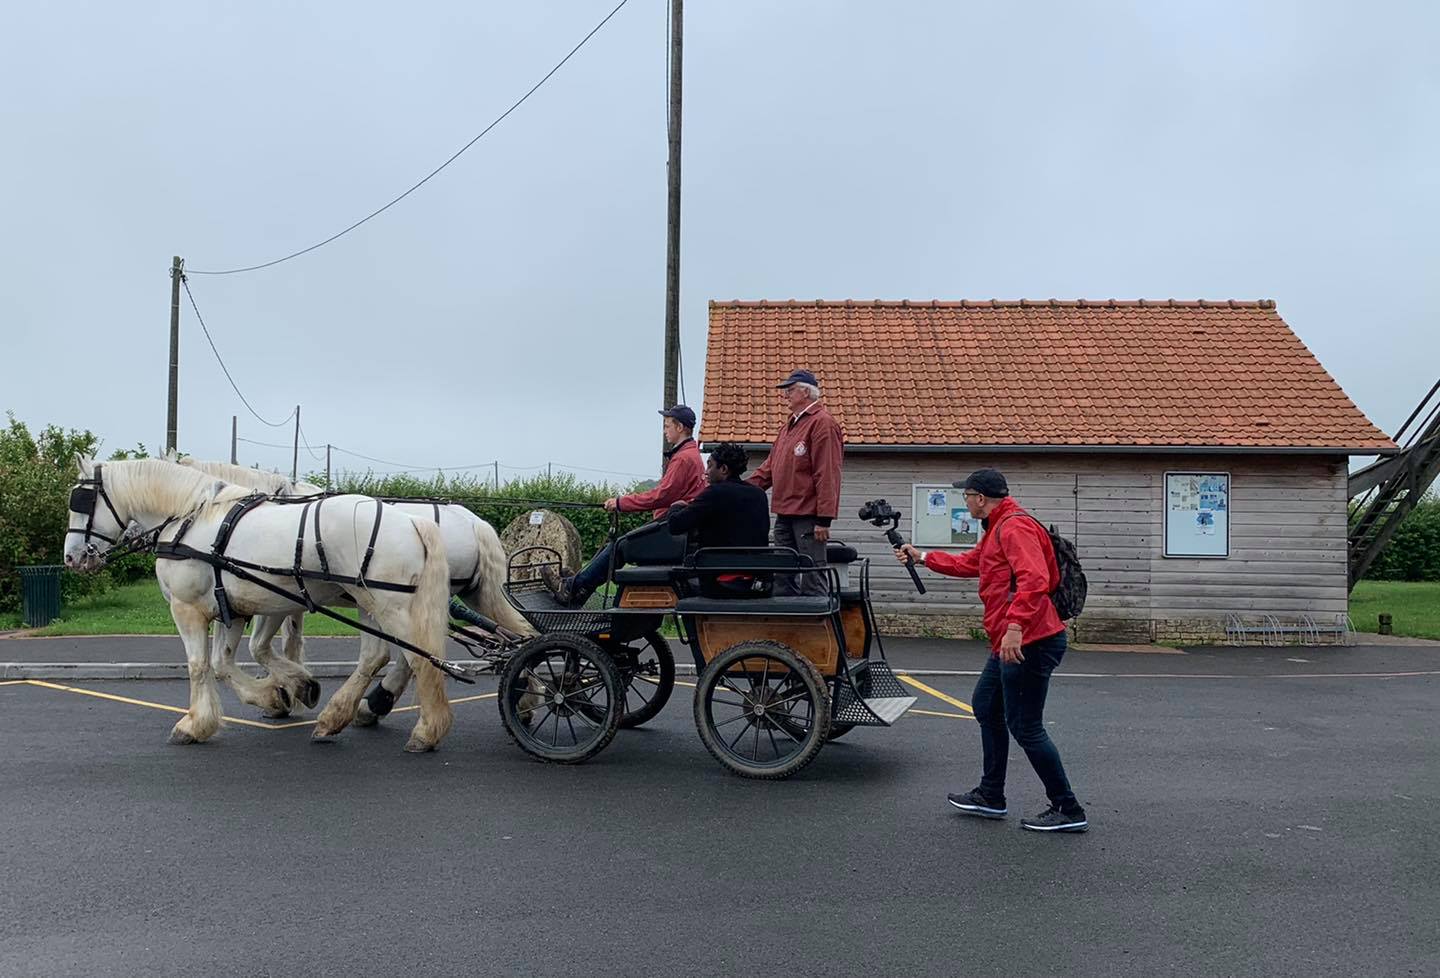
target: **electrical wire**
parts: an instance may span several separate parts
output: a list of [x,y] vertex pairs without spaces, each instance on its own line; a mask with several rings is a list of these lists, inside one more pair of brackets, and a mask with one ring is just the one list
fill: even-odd
[[234,391],[253,416],[263,424],[276,428],[286,426],[295,415],[294,409],[285,419],[279,422],[271,422],[260,415],[250,404],[236,384],[217,348],[210,334],[191,292],[187,279],[182,272],[181,281],[204,334],[223,372]]
[[193,270],[191,274],[216,275],[227,275],[256,271],[274,266],[314,251],[338,239],[378,216],[413,193],[446,168],[524,103],[581,49],[630,0],[621,1],[577,44],[527,92],[473,138],[443,163],[398,196],[374,211],[340,231],[317,243],[274,260],[248,266],[216,270]]

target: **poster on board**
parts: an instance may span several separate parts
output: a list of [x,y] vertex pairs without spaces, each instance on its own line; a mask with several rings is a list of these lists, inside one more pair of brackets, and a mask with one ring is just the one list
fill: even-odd
[[965,504],[962,490],[950,486],[918,484],[913,486],[912,519],[912,543],[923,548],[968,549],[978,544],[982,531],[980,521],[970,516]]
[[1165,476],[1165,526],[1164,557],[1199,557],[1222,558],[1228,556],[1228,528],[1230,475],[1225,473],[1168,472]]

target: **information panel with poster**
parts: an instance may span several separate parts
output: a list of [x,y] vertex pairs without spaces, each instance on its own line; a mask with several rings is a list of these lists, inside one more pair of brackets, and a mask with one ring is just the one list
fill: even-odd
[[969,549],[978,543],[982,529],[978,518],[970,516],[963,497],[963,490],[947,485],[918,484],[913,486],[912,510],[912,542],[920,548]]
[[1230,475],[1226,473],[1168,472],[1165,476],[1165,520],[1164,557],[1228,558],[1228,528]]

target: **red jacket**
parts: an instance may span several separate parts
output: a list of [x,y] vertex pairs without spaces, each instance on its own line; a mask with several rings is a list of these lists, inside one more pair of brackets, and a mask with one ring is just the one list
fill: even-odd
[[651,508],[654,521],[664,519],[670,507],[677,503],[688,503],[699,495],[706,487],[705,467],[701,459],[698,444],[691,438],[670,450],[662,478],[658,486],[650,490],[619,497],[618,507],[621,512],[636,512]]
[[762,489],[772,489],[771,510],[777,516],[814,516],[818,525],[828,526],[838,514],[840,485],[843,463],[843,434],[840,427],[822,404],[815,402],[798,417],[781,426],[768,458],[748,481]]
[[979,593],[984,609],[984,628],[996,653],[1010,622],[1019,623],[1024,645],[1064,632],[1064,626],[1049,596],[1059,582],[1059,570],[1047,531],[1008,496],[994,509],[986,521],[986,530],[978,546],[958,555],[937,551],[928,551],[925,563],[930,570],[951,577],[979,577]]

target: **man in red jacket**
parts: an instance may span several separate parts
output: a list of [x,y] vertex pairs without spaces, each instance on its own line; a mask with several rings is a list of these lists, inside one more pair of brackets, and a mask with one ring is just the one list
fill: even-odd
[[1004,794],[1009,735],[1021,746],[1044,786],[1051,805],[1037,816],[1020,822],[1024,829],[1049,832],[1086,832],[1088,819],[1068,782],[1059,753],[1045,729],[1043,713],[1050,677],[1066,651],[1066,631],[1049,596],[1061,580],[1053,548],[1045,528],[1010,498],[1005,476],[993,469],[980,469],[954,487],[963,489],[969,514],[982,520],[985,531],[976,547],[957,556],[937,551],[925,552],[907,543],[896,553],[900,560],[914,559],[936,573],[957,577],[978,577],[986,631],[993,650],[975,686],[972,706],[982,734],[983,770],[980,785],[967,793],[948,795],[949,803],[965,814],[1002,819],[1008,812]]
[[[637,512],[651,509],[653,521],[665,520],[670,508],[678,503],[689,503],[703,492],[707,485],[706,470],[693,435],[696,419],[694,411],[684,404],[660,411],[664,418],[663,427],[665,440],[671,446],[665,453],[666,462],[660,483],[650,490],[607,499],[604,504],[606,511]],[[616,567],[624,563],[624,536],[617,541],[602,548],[578,574],[563,581],[556,592],[557,601],[573,607],[582,605],[607,577],[613,548],[619,546]]]
[[[779,430],[768,458],[748,481],[759,488],[772,491],[771,510],[775,516],[774,545],[791,548],[812,559],[818,568],[825,565],[831,523],[838,514],[843,457],[843,435],[839,425],[820,402],[820,388],[814,373],[798,368],[779,386],[790,416]],[[825,594],[827,589],[823,575],[813,573],[776,577],[776,594]]]

